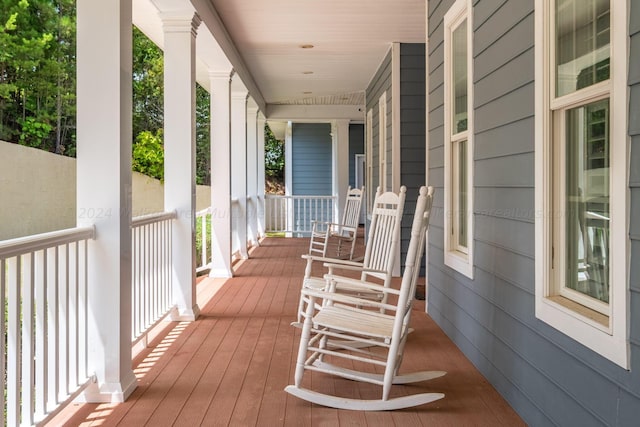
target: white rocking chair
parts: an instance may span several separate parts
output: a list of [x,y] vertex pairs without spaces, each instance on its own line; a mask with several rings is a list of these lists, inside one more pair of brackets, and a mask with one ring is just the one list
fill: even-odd
[[[409,323],[421,259],[423,254],[433,192],[432,188],[421,187],[412,227],[410,244],[405,262],[405,268],[400,289],[386,288],[379,285],[333,275],[326,276],[329,285],[327,289],[304,288],[302,292],[311,300],[306,307],[295,372],[295,384],[286,387],[285,391],[297,397],[321,405],[341,409],[373,411],[401,409],[433,402],[444,397],[443,393],[425,393],[389,398],[392,384],[406,384],[442,377],[447,372],[439,371],[425,371],[408,374],[398,374],[409,329]],[[303,376],[307,370],[333,374],[344,378],[382,385],[382,399],[371,400],[351,399],[321,393],[301,387]],[[374,291],[397,296],[397,301],[393,303],[374,301],[336,292],[336,288],[344,284],[361,288],[365,291]],[[385,367],[383,374],[372,374],[370,368],[366,373],[338,365],[341,360],[356,361]],[[355,342],[361,342],[373,347],[386,349],[385,353],[366,351],[349,345]],[[341,339],[344,343],[338,350],[326,344],[330,337]],[[323,360],[331,355],[331,363]]]
[[[406,187],[402,186],[398,194],[391,192],[381,193],[380,187],[377,189],[372,212],[364,258],[362,262],[353,261],[310,255],[301,255],[307,262],[302,288],[324,289],[326,282],[324,278],[311,276],[314,263],[321,263],[328,268],[328,273],[333,274],[338,269],[360,272],[360,280],[365,281],[377,280],[384,287],[388,287],[391,282],[393,268],[395,263],[396,247],[400,238],[400,226],[406,195]],[[353,288],[347,284],[339,286],[339,292],[354,292],[360,296],[365,296],[362,288]],[[298,322],[301,322],[302,316],[307,299],[302,293],[298,310]],[[366,296],[381,299],[385,298],[384,294],[367,291]]]
[[[334,242],[335,252],[334,258],[344,258],[353,259],[362,203],[362,199],[364,194],[364,186],[360,189],[348,187],[345,207],[341,223],[323,222],[313,221],[309,249],[309,254],[326,257],[331,242]],[[343,246],[350,244],[350,249],[347,253]]]

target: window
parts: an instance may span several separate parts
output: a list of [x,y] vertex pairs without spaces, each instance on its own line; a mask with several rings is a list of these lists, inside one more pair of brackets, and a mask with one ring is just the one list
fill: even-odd
[[387,107],[386,92],[384,92],[379,99],[379,118],[378,122],[379,130],[379,184],[383,192],[387,191],[386,183],[387,185]]
[[536,45],[536,202],[536,295],[536,316],[547,323],[623,367],[628,368],[627,282],[627,258],[629,241],[627,235],[627,124],[626,69],[627,47],[626,2],[603,0],[538,0],[536,4],[536,40],[543,41]]
[[472,46],[471,7],[469,0],[458,0],[445,15],[445,55],[444,72],[445,98],[444,103],[445,125],[445,201],[446,213],[444,221],[445,233],[445,264],[455,269],[468,277],[473,279],[473,196],[472,192],[473,160],[472,51]]

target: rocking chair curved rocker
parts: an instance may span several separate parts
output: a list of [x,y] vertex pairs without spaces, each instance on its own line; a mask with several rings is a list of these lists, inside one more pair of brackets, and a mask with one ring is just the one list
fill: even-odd
[[[286,386],[285,391],[304,400],[325,406],[343,409],[371,411],[400,409],[429,403],[445,397],[443,393],[426,393],[390,398],[392,384],[406,384],[438,378],[446,373],[442,371],[428,371],[399,375],[398,371],[402,360],[409,329],[409,323],[425,240],[433,194],[433,188],[421,187],[416,208],[402,282],[399,290],[373,283],[329,274],[325,275],[328,285],[326,289],[306,288],[302,291],[310,301],[306,306],[293,385]],[[301,387],[305,371],[316,371],[336,375],[344,378],[382,385],[382,399],[370,400],[351,399],[321,393]],[[381,292],[389,295],[392,302],[379,301],[336,292],[336,287],[342,284],[361,288],[365,291]],[[384,374],[374,374],[341,367],[340,360],[356,361],[384,367]],[[383,355],[380,351],[363,350],[352,344],[359,342],[365,344],[373,349],[384,349]],[[328,345],[329,338],[342,340],[343,344],[338,348]],[[331,356],[331,363],[324,360]]]

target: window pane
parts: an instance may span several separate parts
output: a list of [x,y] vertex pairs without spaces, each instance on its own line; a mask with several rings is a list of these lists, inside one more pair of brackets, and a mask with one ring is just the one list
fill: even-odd
[[609,79],[610,39],[610,7],[609,0],[557,0],[555,12],[556,16],[555,40],[556,48],[556,96],[561,96],[605,80]]
[[452,134],[456,134],[463,131],[467,130],[467,29],[467,21],[466,19],[452,32],[453,82],[453,107]]
[[610,225],[609,200],[609,99],[568,110],[566,118],[566,209],[567,215],[565,224],[567,265],[566,274],[566,287],[608,303],[609,299],[609,233]]
[[458,222],[458,245],[465,248],[468,246],[467,225],[467,145],[467,141],[460,141],[458,144]]

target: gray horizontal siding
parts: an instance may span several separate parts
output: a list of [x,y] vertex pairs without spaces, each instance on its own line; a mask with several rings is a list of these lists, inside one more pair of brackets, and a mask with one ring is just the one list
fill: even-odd
[[292,191],[294,195],[332,195],[332,139],[330,135],[331,129],[330,124],[322,123],[293,123],[292,128]]
[[355,154],[364,154],[364,125],[360,124],[350,124],[349,127],[349,185],[353,188],[355,188]]
[[629,83],[630,87],[629,132],[631,136],[630,159],[630,171],[629,182],[631,195],[630,228],[631,245],[630,270],[630,308],[631,312],[630,321],[631,328],[630,333],[632,367],[631,375],[619,377],[619,381],[624,387],[621,392],[619,425],[631,425],[638,423],[638,414],[640,414],[640,107],[640,54],[640,4],[636,2],[630,2],[630,48],[632,53],[629,58]]
[[426,94],[425,73],[425,44],[420,43],[404,44],[400,45],[400,177],[400,183],[407,187],[407,198],[401,228],[401,260],[405,259],[409,243],[413,216],[420,186],[425,185],[426,178],[425,173],[425,98]]
[[[392,54],[390,49],[383,59],[379,67],[368,86],[366,92],[366,111],[372,110],[372,116],[372,183],[364,183],[372,189],[372,194],[375,194],[375,190],[378,186],[380,181],[380,174],[379,137],[380,133],[379,124],[379,98],[386,90],[387,96],[387,140],[391,139],[391,122],[390,118],[391,110],[391,92]],[[387,153],[387,160],[391,156]]]
[[[534,2],[511,0],[475,0],[473,13],[474,24],[474,212],[475,238],[474,281],[443,265],[443,197],[436,197],[429,241],[429,313],[497,389],[530,425],[636,425],[640,407],[640,255],[640,54],[632,54],[629,66],[630,100],[629,132],[631,136],[630,205],[631,266],[630,277],[631,371],[626,371],[535,318],[535,308],[534,101]],[[443,16],[454,1],[429,2],[429,181],[442,195],[444,178],[443,119]],[[640,51],[640,4],[632,2],[630,18],[631,52]]]

